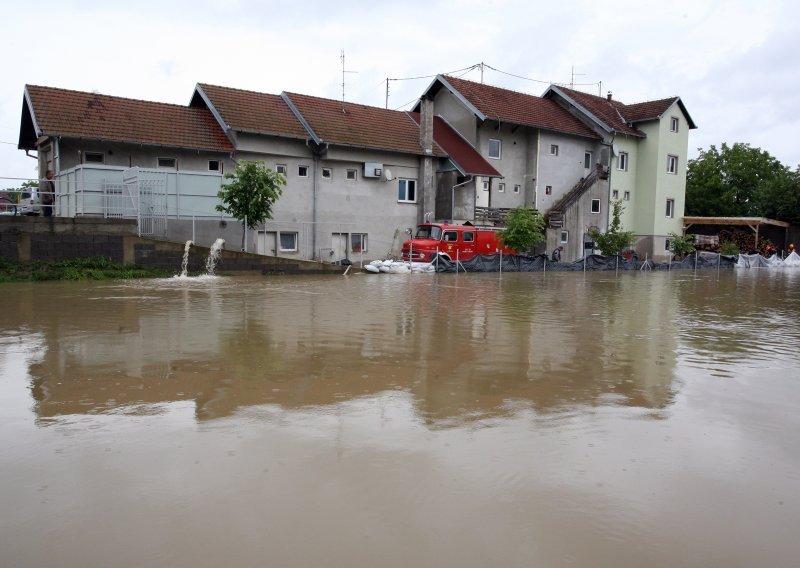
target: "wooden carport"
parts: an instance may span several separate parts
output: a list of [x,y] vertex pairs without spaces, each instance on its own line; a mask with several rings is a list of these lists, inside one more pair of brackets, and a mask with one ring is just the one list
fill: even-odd
[[785,243],[788,239],[788,231],[790,223],[761,217],[684,217],[683,222],[683,235],[685,236],[689,228],[693,225],[712,225],[735,226],[748,226],[755,234],[755,247],[758,248],[759,236],[759,230],[761,225],[769,225],[781,227],[785,228]]

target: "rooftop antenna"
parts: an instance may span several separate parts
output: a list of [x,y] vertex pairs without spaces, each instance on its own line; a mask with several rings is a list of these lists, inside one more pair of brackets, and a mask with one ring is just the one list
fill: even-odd
[[345,73],[357,73],[357,71],[352,71],[346,70],[345,65],[345,52],[342,48],[340,57],[341,61],[342,69],[342,84],[341,82],[342,88],[342,111],[344,114],[345,110],[344,106],[345,100]]
[[575,73],[574,68],[574,64],[571,68],[571,74],[570,89],[574,91],[574,79],[576,75],[581,76],[586,75],[582,73]]

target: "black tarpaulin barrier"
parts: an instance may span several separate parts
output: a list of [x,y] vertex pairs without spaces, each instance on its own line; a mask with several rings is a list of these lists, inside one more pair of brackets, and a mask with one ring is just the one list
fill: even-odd
[[458,262],[458,269],[455,262],[439,258],[436,272],[500,272],[502,263],[502,272],[533,272],[548,271],[559,272],[631,270],[710,269],[724,268],[729,269],[736,265],[737,257],[724,256],[714,253],[701,253],[688,256],[679,261],[657,263],[650,260],[641,261],[635,257],[590,255],[572,262],[554,262],[547,260],[546,255],[529,256],[523,255],[478,255],[468,260]]

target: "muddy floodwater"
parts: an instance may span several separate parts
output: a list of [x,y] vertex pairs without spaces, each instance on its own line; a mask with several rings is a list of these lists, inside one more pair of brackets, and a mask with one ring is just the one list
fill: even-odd
[[0,565],[11,567],[322,567],[797,567],[800,554],[800,269],[755,269],[722,272],[385,275],[306,277],[228,277],[127,282],[3,284],[0,317]]

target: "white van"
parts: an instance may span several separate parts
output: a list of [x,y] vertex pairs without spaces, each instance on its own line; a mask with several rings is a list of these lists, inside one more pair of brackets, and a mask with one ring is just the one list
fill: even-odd
[[40,211],[40,200],[37,188],[31,188],[21,193],[20,202],[18,208],[18,215],[39,215]]

